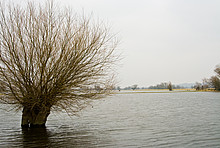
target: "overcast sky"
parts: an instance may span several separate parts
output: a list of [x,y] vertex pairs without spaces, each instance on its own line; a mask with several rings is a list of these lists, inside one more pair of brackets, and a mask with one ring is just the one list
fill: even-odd
[[72,8],[76,11],[82,12],[82,8],[87,13],[93,12],[94,16],[108,22],[112,27],[114,32],[117,32],[121,42],[119,48],[123,53],[123,59],[119,68],[118,69],[118,75],[119,85],[122,87],[138,84],[138,86],[147,86],[170,81],[175,84],[196,82],[214,75],[213,71],[216,65],[220,63],[220,0],[57,0],[59,3]]

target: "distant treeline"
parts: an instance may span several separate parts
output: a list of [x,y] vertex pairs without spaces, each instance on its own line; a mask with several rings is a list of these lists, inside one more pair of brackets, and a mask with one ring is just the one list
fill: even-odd
[[[168,89],[170,83],[169,83],[163,82],[165,83],[156,84],[158,85],[148,87],[148,89]],[[180,89],[185,88],[178,85],[172,85],[172,89]]]
[[[190,87],[196,89],[196,90],[200,90],[213,89],[217,91],[220,91],[220,65],[217,65],[214,71],[217,74],[211,77],[212,78],[207,78],[203,79],[202,83],[197,82],[193,85]],[[180,89],[189,88],[189,86],[183,87],[185,86],[175,85],[171,84],[171,82],[164,82],[162,83],[148,87],[138,87],[138,85],[134,84],[136,85],[129,86],[122,88],[120,86],[113,88],[116,90],[128,90],[145,89],[170,89],[168,90],[172,91],[172,89]]]
[[144,89],[169,89],[171,87],[173,89],[180,89],[185,88],[178,85],[173,85],[169,82],[170,83],[164,82],[159,84],[158,84],[154,86],[146,87],[138,87],[138,85],[127,86],[127,87],[122,88],[119,86],[116,88],[114,89],[119,90],[129,90]]

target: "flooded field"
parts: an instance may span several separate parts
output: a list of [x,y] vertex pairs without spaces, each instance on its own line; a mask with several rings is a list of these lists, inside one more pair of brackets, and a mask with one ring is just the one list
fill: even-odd
[[0,120],[0,147],[85,147],[162,147],[191,147],[210,147],[214,148],[220,147],[220,93],[208,92],[177,92],[175,93],[140,93],[116,94],[110,97],[100,100],[94,101],[92,105],[81,112],[79,117],[70,117],[64,113],[57,114],[51,113],[48,120],[46,129],[36,129],[22,130],[20,127],[20,123],[21,113],[7,112],[4,109],[8,108],[7,105],[1,105]]

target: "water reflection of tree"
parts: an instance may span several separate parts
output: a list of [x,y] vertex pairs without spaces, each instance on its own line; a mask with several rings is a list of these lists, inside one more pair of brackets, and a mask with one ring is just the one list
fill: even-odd
[[24,147],[50,147],[51,144],[50,139],[50,134],[49,134],[50,132],[45,128],[25,128],[23,129],[22,130],[23,146]]
[[103,146],[108,145],[113,143],[111,139],[110,140],[108,135],[102,135],[100,138],[99,132],[95,134],[94,131],[84,127],[81,129],[72,129],[74,128],[63,126],[65,127],[61,127],[55,130],[54,132],[45,128],[30,128],[22,129],[22,143],[23,147],[72,147],[76,148],[83,147],[96,147],[101,145]]

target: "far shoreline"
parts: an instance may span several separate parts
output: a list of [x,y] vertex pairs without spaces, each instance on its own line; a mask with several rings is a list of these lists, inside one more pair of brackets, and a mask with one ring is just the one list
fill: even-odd
[[183,89],[174,89],[171,91],[168,90],[170,89],[143,89],[127,90],[116,90],[111,94],[126,94],[141,93],[171,93],[186,92],[220,92],[218,91],[217,91],[212,88],[200,90],[198,90],[191,88],[187,88]]

